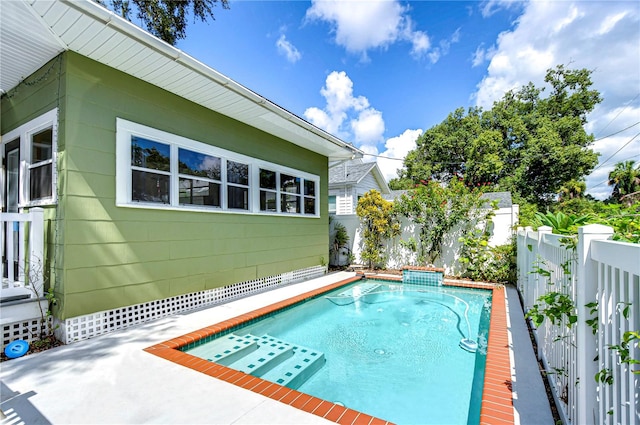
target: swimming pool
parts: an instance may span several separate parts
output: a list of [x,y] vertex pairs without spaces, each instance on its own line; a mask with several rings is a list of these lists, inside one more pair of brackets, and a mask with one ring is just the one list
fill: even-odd
[[[157,343],[144,349],[147,352],[171,362],[255,393],[306,412],[343,425],[365,424],[382,425],[391,423],[365,413],[267,381],[210,361],[193,356],[180,350],[187,349],[202,340],[210,340],[233,332],[242,326],[256,322],[299,303],[308,301],[313,298],[326,295],[327,291],[345,287],[349,284],[360,280],[361,276],[357,275],[328,283],[325,281],[319,286],[282,300],[194,331]],[[457,282],[447,281],[445,285],[459,286],[492,290],[491,316],[480,417],[480,422],[488,424],[513,424],[515,419],[513,404],[510,345],[505,288],[501,285],[497,285],[474,282]]]
[[425,424],[479,423],[491,295],[491,291],[457,288],[402,284],[396,281],[359,281],[314,298],[208,341],[191,344],[184,348],[185,352],[340,405],[400,424],[418,423]]

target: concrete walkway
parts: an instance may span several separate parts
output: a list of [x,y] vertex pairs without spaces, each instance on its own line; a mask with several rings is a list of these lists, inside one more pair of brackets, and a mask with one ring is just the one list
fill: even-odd
[[514,286],[507,286],[509,329],[512,347],[512,363],[515,367],[515,373],[513,377],[514,406],[516,421],[523,425],[554,425],[553,417],[544,385],[533,348],[517,291]]
[[[84,341],[0,363],[0,407],[7,417],[0,424],[150,424],[328,424],[333,423],[292,407],[166,361],[143,351],[146,347],[295,295],[353,276],[353,273],[341,272],[201,310],[179,314]],[[550,411],[538,369],[528,337],[522,316],[513,306],[520,307],[509,291],[511,326],[517,379],[514,387],[517,397],[515,408],[522,424],[552,424]],[[537,376],[540,386],[532,385]]]

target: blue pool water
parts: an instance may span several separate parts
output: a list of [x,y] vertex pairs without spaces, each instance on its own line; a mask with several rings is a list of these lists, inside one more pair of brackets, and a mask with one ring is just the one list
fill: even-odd
[[[278,355],[277,350],[286,350],[288,346],[302,347],[314,357],[321,353],[324,357],[312,375],[287,385],[302,392],[399,424],[478,424],[488,335],[491,292],[483,290],[404,284],[386,281],[361,281],[323,295],[234,331],[235,335],[257,336],[275,341],[271,355]],[[213,348],[217,339],[185,351],[215,361]],[[233,368],[235,359],[228,358],[226,365]],[[264,373],[263,379],[278,381]]]

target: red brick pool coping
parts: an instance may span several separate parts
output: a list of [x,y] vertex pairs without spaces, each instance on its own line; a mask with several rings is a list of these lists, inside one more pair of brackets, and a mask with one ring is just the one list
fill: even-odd
[[[362,276],[356,276],[296,296],[164,342],[145,348],[145,351],[170,361],[265,396],[342,425],[379,425],[392,423],[369,415],[247,374],[191,355],[179,350],[182,346],[230,329],[296,303],[304,301],[362,278]],[[487,289],[493,289],[492,305],[480,423],[496,425],[514,424],[514,417],[511,384],[511,368],[506,316],[505,287],[496,285],[471,282],[445,282],[445,285]],[[385,276],[384,280],[402,280]]]

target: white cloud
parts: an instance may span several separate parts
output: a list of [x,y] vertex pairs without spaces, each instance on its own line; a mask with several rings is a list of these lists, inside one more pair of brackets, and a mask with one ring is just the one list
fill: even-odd
[[301,59],[302,55],[296,47],[287,40],[285,35],[282,33],[276,42],[276,46],[279,54],[284,55],[289,62],[294,63]]
[[365,52],[371,48],[384,47],[396,41],[403,21],[403,15],[405,8],[395,1],[332,1],[312,0],[312,6],[308,9],[306,14],[307,18],[327,21],[332,25],[336,43],[344,47],[351,52],[358,53]]
[[[386,158],[377,158],[378,165],[387,182],[393,178],[398,177],[397,172],[403,165],[403,161],[399,160],[405,158],[408,152],[416,148],[416,139],[422,135],[423,131],[422,129],[414,129],[416,130],[406,129],[401,135],[388,139],[385,144],[385,150],[379,155]],[[388,158],[398,158],[396,159],[386,159]]]
[[384,133],[385,127],[384,121],[382,117],[382,113],[372,108],[368,108],[361,111],[355,119],[351,120],[351,127],[355,138],[356,144],[363,145],[377,145],[381,140]]
[[416,148],[416,140],[423,133],[423,129],[405,130],[401,135],[386,140],[382,154],[377,147],[384,139],[385,123],[381,112],[370,106],[368,99],[362,96],[354,96],[352,81],[345,72],[332,71],[327,77],[321,92],[327,103],[323,109],[312,107],[306,109],[303,116],[315,125],[347,141],[351,141],[366,154],[364,160],[377,162],[386,180],[397,177],[397,170],[402,167],[402,161],[408,152]]
[[[601,93],[603,101],[589,116],[589,124],[586,128],[598,138],[624,128],[640,120],[640,97],[633,99],[640,91],[640,9],[635,2],[540,1],[523,3],[524,8],[513,29],[500,34],[490,56],[485,56],[486,49],[479,47],[474,57],[474,64],[480,63],[481,58],[490,59],[487,75],[479,84],[474,95],[477,105],[488,108],[509,89],[517,89],[530,82],[539,87],[543,86],[546,70],[561,64],[573,69],[585,68],[592,70],[593,88]],[[594,144],[593,148],[601,154],[601,162],[632,138],[638,131],[631,129],[614,137],[604,139]],[[603,198],[605,191],[610,192],[610,188],[600,184],[617,161],[613,159],[587,178],[588,193]],[[638,152],[638,146],[631,142],[617,155],[621,160]],[[486,14],[498,7],[513,6],[508,3],[491,1],[484,4]],[[617,115],[622,107],[625,112]],[[607,124],[607,131],[600,131]]]
[[[334,35],[336,44],[345,48],[348,52],[361,55],[363,60],[368,60],[367,52],[372,49],[387,49],[390,45],[400,42],[407,42],[411,44],[410,54],[415,58],[429,57],[432,62],[445,53],[442,46],[434,48],[428,35],[425,31],[417,30],[409,14],[409,7],[405,7],[397,0],[344,0],[338,1],[312,0],[312,6],[306,11],[306,19],[310,21],[323,21],[331,24],[331,30]],[[450,39],[444,42],[449,44],[457,41],[458,31]]]
[[385,127],[381,112],[371,107],[367,98],[362,96],[353,96],[353,82],[344,71],[340,72],[334,71],[327,76],[324,87],[320,91],[327,103],[323,109],[312,107],[306,109],[304,113],[305,118],[315,125],[345,140],[354,142],[362,148],[366,146],[375,148],[376,144],[383,140]]
[[483,2],[481,6],[481,12],[483,17],[489,17],[498,11],[504,9],[512,9],[520,6],[521,0],[488,0]]

